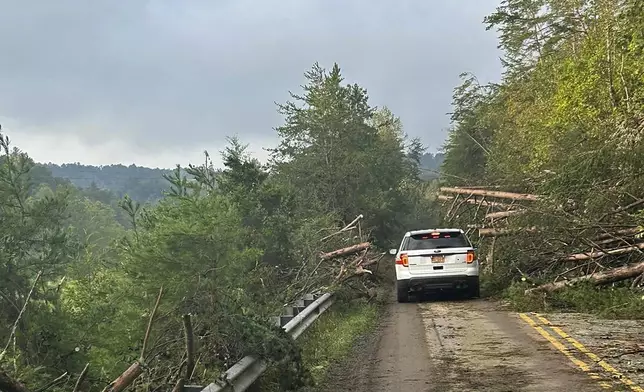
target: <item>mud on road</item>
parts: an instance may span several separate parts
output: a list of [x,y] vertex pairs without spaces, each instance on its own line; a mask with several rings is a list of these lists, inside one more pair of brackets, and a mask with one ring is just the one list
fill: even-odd
[[[319,391],[385,392],[390,391],[428,392],[459,391],[641,391],[638,377],[623,373],[597,357],[592,350],[557,327],[558,318],[553,315],[522,315],[501,309],[497,303],[484,300],[453,300],[389,305],[376,331],[360,340],[349,358],[331,368],[326,382],[319,387]],[[586,352],[575,346],[569,339],[578,343]],[[559,332],[569,336],[567,341]]]

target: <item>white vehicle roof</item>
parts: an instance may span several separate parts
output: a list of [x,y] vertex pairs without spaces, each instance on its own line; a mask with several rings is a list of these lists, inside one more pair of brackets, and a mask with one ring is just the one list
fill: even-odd
[[424,234],[435,232],[458,232],[463,233],[465,232],[461,229],[455,228],[439,228],[435,229],[426,229],[410,231],[405,234],[405,236],[409,236],[413,235]]

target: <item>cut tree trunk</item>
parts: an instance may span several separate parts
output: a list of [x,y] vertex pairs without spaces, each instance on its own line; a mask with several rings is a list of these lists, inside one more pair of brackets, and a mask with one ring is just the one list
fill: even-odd
[[[463,201],[466,203],[471,204],[479,204],[483,206],[490,206],[494,207],[507,208],[512,206],[509,204],[499,202],[487,201],[478,201],[474,199],[468,199]],[[438,200],[447,201],[454,201],[454,196],[439,195],[437,196]]]
[[130,366],[126,371],[108,386],[104,391],[111,392],[120,392],[125,390],[129,386],[143,373],[143,369],[140,362],[138,361]]
[[451,187],[441,187],[439,192],[452,193],[474,195],[518,200],[536,201],[540,199],[537,195],[527,194],[508,192],[488,190],[478,189],[474,189]]
[[526,212],[525,210],[511,210],[507,211],[502,211],[489,213],[485,215],[485,219],[493,220],[496,219],[500,219],[508,217],[513,215],[517,215],[522,214]]
[[172,390],[172,392],[183,392],[185,385],[185,381],[183,378],[179,378],[177,382]]
[[587,281],[595,285],[602,285],[625,280],[636,277],[644,273],[644,261],[637,264],[620,267],[575,278],[546,284],[526,290],[524,294],[530,294],[540,292],[550,293],[583,281]]
[[483,228],[479,229],[479,237],[496,237],[514,234],[515,233],[522,232],[533,233],[539,230],[535,227],[531,227],[529,228],[520,228],[516,229],[504,228],[499,229],[493,228]]
[[327,260],[335,258],[349,255],[368,249],[371,245],[368,241],[363,243],[357,244],[352,246],[340,249],[327,253],[322,254],[321,257],[322,260]]
[[644,243],[639,243],[632,246],[616,248],[605,251],[588,252],[584,253],[572,254],[560,260],[562,261],[581,261],[598,258],[609,255],[619,255],[628,253],[644,249]]

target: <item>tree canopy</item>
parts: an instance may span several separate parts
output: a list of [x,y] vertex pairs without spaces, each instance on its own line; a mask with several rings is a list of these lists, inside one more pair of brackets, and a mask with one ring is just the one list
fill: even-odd
[[[0,237],[2,241],[0,272],[0,320],[9,328],[0,331],[0,342],[10,342],[2,352],[0,372],[37,388],[65,372],[76,375],[89,363],[89,375],[83,387],[108,384],[141,355],[146,324],[160,289],[162,294],[152,334],[153,342],[145,354],[146,374],[135,385],[140,390],[151,390],[170,380],[183,353],[182,316],[191,314],[202,355],[195,372],[196,381],[210,381],[246,354],[253,353],[283,367],[291,386],[307,381],[306,372],[297,366],[299,354],[291,339],[269,321],[282,305],[312,290],[332,289],[337,286],[336,271],[318,264],[319,252],[345,247],[357,235],[350,232],[320,240],[363,214],[362,235],[379,245],[395,243],[408,227],[431,224],[433,219],[426,196],[430,185],[420,179],[423,148],[418,140],[408,140],[399,118],[386,108],[370,107],[366,90],[355,84],[345,86],[338,64],[327,71],[316,63],[307,73],[303,93],[278,106],[285,123],[276,129],[280,142],[267,166],[252,157],[235,137],[221,153],[224,168],[216,171],[207,152],[204,163],[159,173],[138,167],[134,176],[148,176],[158,200],[150,192],[128,191],[127,166],[94,168],[77,165],[50,166],[52,170],[34,163],[24,152],[11,149],[5,136],[0,167]],[[68,174],[66,181],[52,175],[81,168],[88,178]],[[69,390],[72,378],[53,387]]]

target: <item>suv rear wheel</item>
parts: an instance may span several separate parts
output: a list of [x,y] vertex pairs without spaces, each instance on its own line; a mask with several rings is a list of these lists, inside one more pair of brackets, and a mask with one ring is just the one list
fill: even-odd
[[409,302],[409,289],[408,285],[401,281],[397,281],[396,284],[397,297],[397,301],[400,303],[404,303]]
[[479,298],[480,296],[480,288],[479,279],[477,278],[476,280],[472,280],[469,284],[468,288],[467,289],[468,296],[472,298]]

